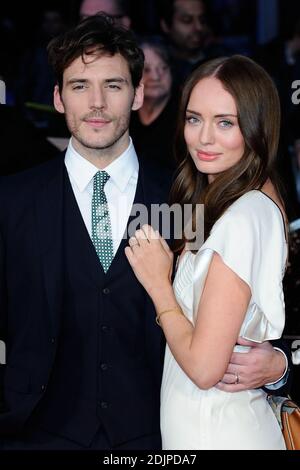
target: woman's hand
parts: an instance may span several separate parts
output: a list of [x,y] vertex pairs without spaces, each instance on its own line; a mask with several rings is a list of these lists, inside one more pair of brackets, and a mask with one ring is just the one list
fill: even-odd
[[130,238],[129,242],[129,246],[125,248],[125,253],[130,264],[137,278],[146,290],[150,296],[153,291],[158,290],[170,285],[173,265],[173,254],[165,241],[156,230],[155,232],[152,227],[148,225],[144,225],[141,230],[136,231],[135,236]]

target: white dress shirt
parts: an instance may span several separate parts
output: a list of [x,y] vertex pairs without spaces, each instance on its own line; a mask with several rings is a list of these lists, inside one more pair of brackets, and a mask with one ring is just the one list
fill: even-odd
[[[133,204],[136,191],[138,177],[139,165],[136,153],[131,138],[128,148],[115,160],[104,169],[111,176],[106,184],[104,189],[108,203],[112,228],[113,248],[115,256],[126,229],[128,220]],[[91,224],[91,213],[93,190],[93,178],[99,169],[83,157],[74,149],[71,138],[65,156],[65,163],[73,191],[83,219],[88,232],[91,238],[92,229]]]

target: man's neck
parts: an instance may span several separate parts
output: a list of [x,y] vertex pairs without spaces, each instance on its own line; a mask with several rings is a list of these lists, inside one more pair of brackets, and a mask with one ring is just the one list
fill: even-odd
[[75,151],[81,156],[98,168],[99,170],[103,170],[105,168],[122,155],[126,151],[130,144],[129,135],[127,134],[125,139],[121,138],[122,142],[118,142],[112,146],[107,148],[101,149],[97,149],[85,147],[72,137],[72,145]]

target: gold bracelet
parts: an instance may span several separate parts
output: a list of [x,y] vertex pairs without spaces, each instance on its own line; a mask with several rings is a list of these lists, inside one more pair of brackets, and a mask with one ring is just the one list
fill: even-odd
[[170,312],[176,313],[180,315],[184,315],[180,307],[173,307],[173,308],[165,310],[157,314],[156,319],[156,323],[160,326],[161,326],[160,321],[161,316],[167,313],[172,313]]

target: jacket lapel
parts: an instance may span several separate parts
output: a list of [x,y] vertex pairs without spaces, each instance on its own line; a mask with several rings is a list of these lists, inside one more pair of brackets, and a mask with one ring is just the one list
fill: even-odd
[[65,167],[64,176],[64,220],[63,224],[64,228],[64,240],[73,253],[72,260],[68,260],[72,265],[72,269],[75,269],[85,273],[88,278],[97,286],[100,287],[103,282],[105,274],[83,219],[73,191],[66,168]]

